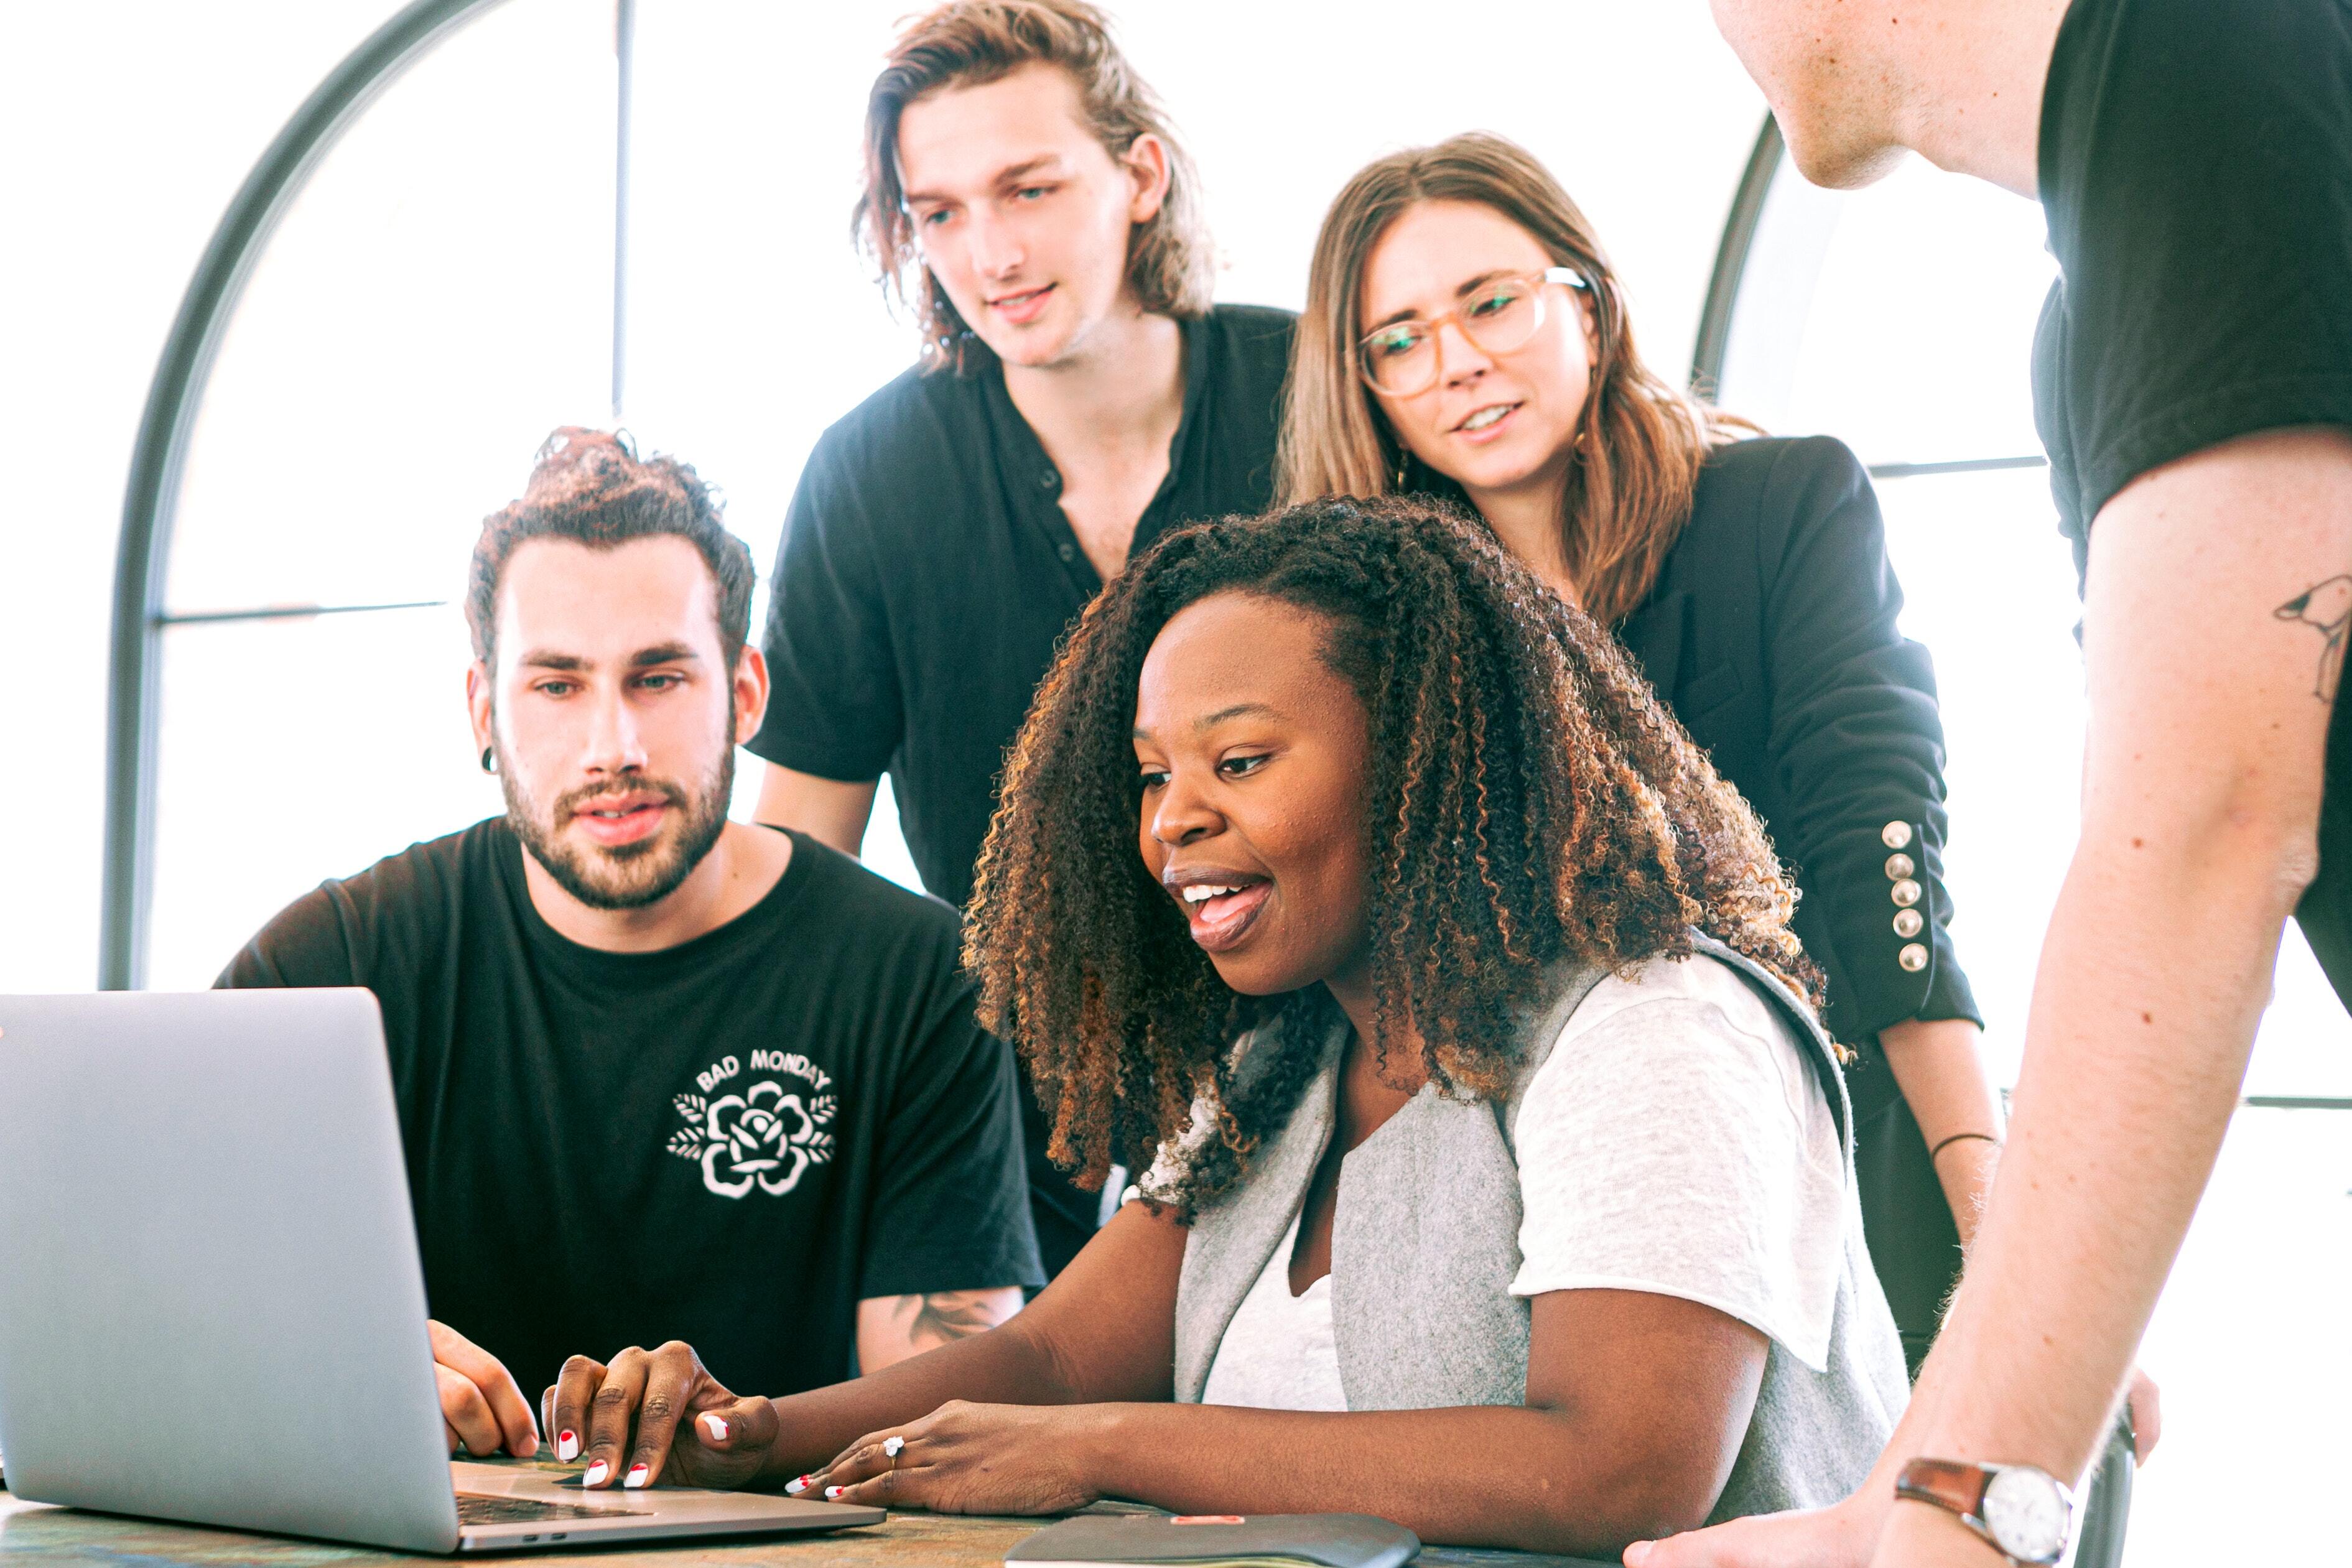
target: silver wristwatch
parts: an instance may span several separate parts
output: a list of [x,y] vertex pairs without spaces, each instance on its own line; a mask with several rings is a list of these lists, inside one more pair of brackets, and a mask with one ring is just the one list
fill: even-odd
[[1928,1503],[1948,1510],[2014,1564],[2047,1568],[2062,1560],[2072,1536],[2075,1514],[2073,1491],[2046,1472],[2030,1465],[1983,1464],[1916,1458],[1906,1466],[1896,1483],[1896,1497]]

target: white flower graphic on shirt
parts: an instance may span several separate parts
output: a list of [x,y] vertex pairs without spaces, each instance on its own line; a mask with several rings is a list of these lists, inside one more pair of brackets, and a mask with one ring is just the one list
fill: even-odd
[[772,1197],[791,1192],[810,1166],[829,1162],[834,1150],[834,1136],[821,1129],[836,1113],[835,1096],[822,1093],[807,1103],[774,1080],[764,1080],[711,1101],[692,1093],[677,1095],[673,1104],[688,1124],[671,1137],[669,1152],[701,1165],[705,1187],[721,1197],[740,1199],[756,1187]]

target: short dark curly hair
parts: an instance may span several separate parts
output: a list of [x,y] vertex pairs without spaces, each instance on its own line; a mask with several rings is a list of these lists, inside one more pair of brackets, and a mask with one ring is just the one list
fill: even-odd
[[471,560],[466,613],[476,657],[486,666],[495,664],[496,601],[506,567],[517,547],[535,538],[558,538],[604,550],[640,538],[671,536],[684,538],[700,552],[715,580],[719,627],[726,667],[731,673],[746,643],[755,573],[748,547],[723,525],[723,505],[692,466],[667,455],[640,459],[627,434],[563,426],[553,432],[539,449],[524,496],[485,519]]
[[1184,1212],[1231,1186],[1259,1142],[1284,1124],[1317,1065],[1313,1050],[1291,1049],[1273,1070],[1234,1073],[1237,1035],[1310,997],[1250,998],[1226,987],[1136,850],[1141,796],[1131,741],[1140,669],[1160,632],[1181,608],[1224,591],[1261,594],[1329,618],[1327,660],[1364,701],[1373,767],[1364,787],[1376,1052],[1414,1049],[1428,1078],[1454,1097],[1494,1097],[1515,1077],[1521,1015],[1560,959],[1624,970],[1650,957],[1689,954],[1695,928],[1755,959],[1818,1003],[1820,978],[1787,925],[1795,898],[1757,818],[1666,710],[1607,631],[1547,589],[1476,523],[1420,497],[1318,500],[1265,515],[1200,523],[1171,533],[1097,597],[1061,651],[1007,759],[1000,804],[978,866],[965,947],[984,1023],[1020,1049],[1052,1121],[1049,1155],[1099,1186],[1117,1153],[1141,1159],[1192,1130],[1168,1200]]

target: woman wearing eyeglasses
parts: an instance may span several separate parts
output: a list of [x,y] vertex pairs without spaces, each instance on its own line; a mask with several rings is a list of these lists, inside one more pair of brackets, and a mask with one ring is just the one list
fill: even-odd
[[1868,1241],[1916,1371],[1995,1167],[2001,1117],[1979,1051],[1979,1019],[1947,931],[1943,739],[1929,655],[1897,630],[1901,601],[1868,476],[1834,439],[1737,439],[1754,429],[1679,392],[1643,363],[1605,256],[1578,207],[1534,157],[1507,140],[1477,133],[1381,158],[1347,184],[1323,222],[1295,353],[1282,455],[1285,504],[1318,496],[1433,492],[1467,504],[1552,589],[1616,631],[1672,709],[1766,821],[1803,893],[1793,928],[1828,977],[1827,1027],[1862,1053],[1852,1071]]

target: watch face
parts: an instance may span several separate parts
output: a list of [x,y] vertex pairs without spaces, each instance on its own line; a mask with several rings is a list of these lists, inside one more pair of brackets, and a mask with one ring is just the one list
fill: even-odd
[[2008,1555],[2026,1563],[2055,1563],[2063,1554],[2068,1539],[2073,1509],[2063,1488],[2049,1475],[2032,1467],[2006,1467],[1990,1478],[1981,1502],[1981,1516],[1996,1544]]

